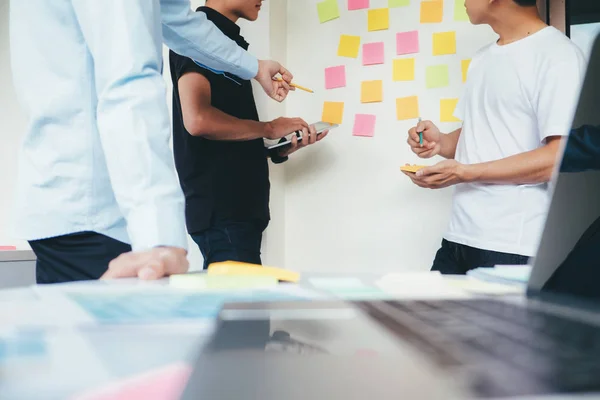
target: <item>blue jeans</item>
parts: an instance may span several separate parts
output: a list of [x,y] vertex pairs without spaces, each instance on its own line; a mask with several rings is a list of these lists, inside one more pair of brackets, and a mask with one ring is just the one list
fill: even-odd
[[262,235],[264,227],[257,223],[251,222],[218,222],[208,229],[191,235],[192,238],[199,248],[204,258],[204,269],[207,269],[209,265],[216,262],[231,261],[236,261],[262,265],[261,254]]
[[432,267],[432,271],[439,271],[443,274],[457,274],[462,275],[466,274],[469,270],[481,267],[492,267],[496,265],[523,265],[528,263],[529,257],[516,254],[504,253],[480,249],[448,241],[444,239],[440,248],[437,253]]

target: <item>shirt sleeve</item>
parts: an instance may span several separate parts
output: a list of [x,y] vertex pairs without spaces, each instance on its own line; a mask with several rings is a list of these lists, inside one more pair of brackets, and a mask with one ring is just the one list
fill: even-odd
[[160,0],[161,9],[163,40],[168,47],[178,54],[188,57],[216,70],[228,72],[245,80],[252,80],[258,74],[258,60],[240,47],[233,41],[225,36],[213,23],[209,21],[204,13],[191,11],[189,0]]
[[71,0],[75,15],[94,62],[95,82],[82,84],[95,84],[98,102],[95,116],[105,159],[116,200],[127,222],[128,233],[134,250],[142,250],[160,246],[187,248],[187,238],[184,219],[184,198],[176,176],[172,153],[169,147],[170,127],[164,79],[161,74],[162,60],[160,24],[156,23],[161,15],[158,2],[143,0]]
[[573,54],[565,56],[561,61],[554,63],[548,63],[544,72],[538,76],[538,87],[537,96],[533,103],[539,129],[540,141],[544,141],[550,136],[567,136],[571,128],[576,107],[578,102],[584,71],[584,66],[583,56],[578,53],[577,49],[573,49]]

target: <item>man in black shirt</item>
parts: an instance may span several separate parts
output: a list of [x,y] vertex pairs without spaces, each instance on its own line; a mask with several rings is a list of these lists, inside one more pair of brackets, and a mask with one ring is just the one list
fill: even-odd
[[[295,131],[302,131],[304,140],[298,142],[294,134],[291,146],[271,159],[276,163],[284,162],[292,152],[324,138],[326,133],[317,136],[315,129],[299,118],[279,118],[270,122],[260,122],[250,82],[229,74],[212,70],[201,64],[170,51],[170,66],[174,89],[173,98],[173,121],[175,161],[182,187],[186,197],[186,220],[188,231],[201,250],[205,260],[204,267],[219,261],[240,261],[261,265],[260,253],[262,234],[269,221],[269,194],[270,188],[267,155],[263,138],[279,139]],[[240,34],[240,28],[236,23],[240,17],[252,21],[257,20],[262,0],[208,0],[205,7],[198,8],[197,12],[203,12],[223,33],[246,50],[249,45]]]

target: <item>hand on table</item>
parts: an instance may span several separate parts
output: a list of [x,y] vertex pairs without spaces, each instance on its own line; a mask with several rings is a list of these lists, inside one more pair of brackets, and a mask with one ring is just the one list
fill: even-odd
[[[442,135],[437,126],[430,121],[422,121],[417,126],[410,129],[408,133],[408,137],[407,142],[415,154],[421,158],[430,158],[440,153],[441,149],[440,140],[441,142]],[[420,144],[419,132],[423,132],[423,145]]]
[[305,128],[301,129],[302,137],[302,141],[298,141],[297,135],[293,135],[291,141],[291,145],[281,152],[280,155],[282,157],[286,157],[297,151],[306,147],[314,144],[324,139],[328,135],[329,131],[327,130],[318,135],[314,125],[309,126],[311,127]]
[[153,280],[176,274],[186,273],[190,267],[187,258],[187,251],[181,248],[167,247],[162,247],[140,252],[133,252],[125,253],[110,262],[108,270],[100,279],[113,279],[120,278],[137,277],[144,280]]

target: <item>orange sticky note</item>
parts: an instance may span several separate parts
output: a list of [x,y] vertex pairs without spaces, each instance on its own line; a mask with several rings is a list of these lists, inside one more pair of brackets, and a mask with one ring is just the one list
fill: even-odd
[[452,31],[453,32],[449,32],[433,33],[433,56],[445,55],[449,55],[456,54],[456,32]]
[[397,119],[400,120],[416,119],[419,117],[419,113],[418,96],[411,96],[410,97],[398,98],[396,101],[397,115]]
[[[383,102],[383,80],[376,80],[374,81],[363,81],[361,87],[361,102],[364,103]],[[324,122],[330,122],[325,120],[324,120]]]
[[324,105],[322,115],[322,121],[327,122],[333,124],[341,124],[343,119],[344,106],[344,102],[325,102]]
[[468,71],[471,61],[471,59],[461,60],[462,79],[463,83],[467,81],[467,77]]
[[443,19],[443,10],[444,2],[440,0],[425,0],[421,2],[420,17],[420,23],[441,23]]
[[458,103],[458,99],[454,98],[455,99],[440,99],[440,122],[460,122],[460,120],[454,116],[454,112]]
[[407,58],[405,59],[397,59],[393,60],[393,81],[413,81],[415,78],[415,58]]
[[368,15],[368,31],[374,31],[385,30],[389,29],[389,8],[383,8],[381,9],[377,9],[369,10]]
[[342,57],[357,58],[359,53],[360,45],[360,40],[361,40],[360,36],[341,35],[337,54]]

